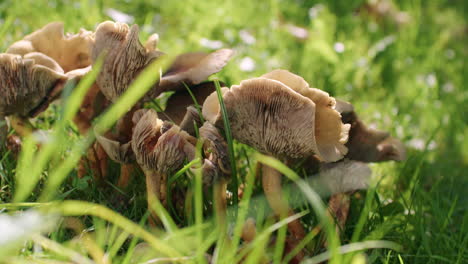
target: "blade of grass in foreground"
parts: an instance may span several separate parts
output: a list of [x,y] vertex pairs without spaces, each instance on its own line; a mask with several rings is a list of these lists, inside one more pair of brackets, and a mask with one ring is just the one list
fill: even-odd
[[225,132],[226,139],[228,144],[228,149],[231,168],[231,176],[233,183],[233,187],[231,191],[233,195],[233,199],[234,205],[238,205],[238,186],[237,171],[235,159],[234,154],[233,140],[227,111],[223,100],[223,96],[221,90],[220,84],[218,80],[215,80],[215,85],[222,116]]
[[180,255],[177,251],[141,227],[130,220],[104,206],[87,202],[77,201],[69,201],[53,203],[42,209],[51,213],[58,213],[65,216],[79,216],[88,215],[98,217],[103,219],[118,226],[126,232],[127,232],[141,238],[146,241],[152,246],[154,250],[170,257],[179,257]]
[[231,252],[226,252],[228,253],[226,258],[228,263],[233,260],[237,253],[240,240],[242,232],[245,222],[252,196],[253,192],[254,183],[256,176],[256,172],[255,167],[249,166],[249,172],[246,177],[245,187],[242,199],[239,203],[239,207],[235,226],[232,241],[232,245]]
[[[376,240],[378,241],[370,241],[358,242],[345,245],[338,248],[339,254],[345,254],[357,251],[363,251],[361,250],[371,249],[386,248],[391,249],[395,251],[401,251],[401,246],[394,242],[388,241]],[[329,250],[325,252],[320,254],[316,256],[303,261],[302,263],[309,264],[314,264],[321,263],[331,258],[331,254]]]
[[112,127],[112,125],[132,107],[139,99],[143,97],[146,92],[159,80],[160,74],[155,74],[155,73],[160,73],[162,67],[167,66],[167,60],[159,60],[152,63],[142,71],[142,72],[123,95],[103,114],[98,118],[94,130],[90,129],[86,136],[82,140],[78,140],[71,149],[70,154],[50,175],[39,201],[47,201],[53,198],[59,186],[77,164],[81,156],[92,143],[95,138],[94,131],[98,134],[102,134]]

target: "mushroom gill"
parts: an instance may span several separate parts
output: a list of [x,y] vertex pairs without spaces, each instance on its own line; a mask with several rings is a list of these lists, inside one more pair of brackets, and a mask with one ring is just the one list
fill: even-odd
[[138,34],[139,30],[138,24],[130,27],[126,24],[122,23],[116,23],[107,21],[100,24],[96,30],[94,42],[91,49],[91,58],[94,63],[103,52],[105,57],[101,72],[96,80],[104,95],[111,101],[115,101],[119,96],[125,92],[128,87],[141,70],[143,69],[153,61],[162,55],[162,52],[154,50],[148,50],[140,43]]
[[310,88],[308,83],[301,77],[285,70],[275,70],[273,71],[262,76],[262,77],[279,81],[295,91],[308,98],[314,102],[316,107],[315,118],[315,137],[317,144],[318,150],[317,154],[319,158],[326,162],[333,162],[341,159],[347,153],[347,149],[344,144],[347,142],[350,125],[342,123],[340,113],[335,110],[335,99],[325,92],[315,88]]
[[0,113],[7,115],[16,114],[22,117],[28,117],[36,108],[41,106],[47,98],[49,93],[58,86],[62,86],[66,80],[66,76],[47,67],[42,65],[36,64],[33,59],[24,59],[17,55],[9,54],[0,54],[0,91],[3,95],[0,100]]

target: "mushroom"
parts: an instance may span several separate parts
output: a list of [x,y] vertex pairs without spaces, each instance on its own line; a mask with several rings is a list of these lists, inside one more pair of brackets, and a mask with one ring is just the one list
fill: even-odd
[[45,55],[58,63],[65,72],[68,72],[75,69],[84,68],[91,64],[91,60],[89,52],[90,44],[92,40],[92,33],[81,28],[78,34],[64,34],[64,26],[62,22],[53,22],[48,24],[41,29],[34,32],[24,37],[23,40],[16,42],[7,49],[7,53],[20,55],[26,57],[31,53],[41,53]]
[[[143,69],[156,59],[160,58],[164,53],[156,49],[158,39],[157,35],[152,35],[148,40],[144,47],[140,42],[138,36],[139,29],[136,24],[130,27],[126,24],[107,21],[100,24],[96,30],[94,43],[92,47],[92,60],[95,61],[100,54],[104,52],[106,53],[102,71],[97,80],[98,83],[105,96],[112,101],[116,100],[128,87],[142,69]],[[144,100],[151,100],[163,92],[176,90],[184,88],[183,82],[189,86],[199,84],[213,74],[220,71],[231,57],[234,51],[227,49],[222,49],[211,53],[202,53],[204,52],[182,54],[177,57],[169,68],[163,75],[159,83],[155,85],[147,94]]]
[[379,162],[392,160],[397,161],[403,161],[406,157],[406,153],[404,145],[399,140],[392,137],[386,132],[367,127],[359,118],[355,112],[353,106],[349,103],[337,99],[337,110],[341,113],[343,122],[351,125],[349,136],[349,139],[346,145],[349,150],[346,157],[350,159],[365,162]]
[[[342,124],[339,113],[334,108],[334,99],[324,92],[310,87],[302,78],[284,70],[277,70],[258,78],[243,81],[238,85],[222,89],[223,98],[227,111],[233,138],[240,142],[251,146],[263,153],[288,161],[313,156],[328,162],[339,160],[345,155],[347,150],[345,146],[349,125]],[[274,212],[278,215],[285,215],[293,212],[281,197],[281,174],[273,168],[263,165],[262,171],[263,187],[268,201]],[[203,116],[220,130],[223,126],[223,122],[218,101],[215,92],[206,99],[203,108]],[[289,230],[298,241],[304,237],[304,231],[299,221],[289,223]]]
[[[146,179],[148,202],[150,210],[155,198],[159,199],[164,206],[167,204],[166,196],[167,184],[167,178],[169,174],[181,168],[185,160],[192,160],[195,156],[195,148],[193,144],[194,140],[192,137],[175,125],[158,119],[157,113],[153,110],[138,110],[133,117],[136,124],[133,130],[131,146],[137,161],[145,173]],[[153,212],[153,217],[157,216]]]
[[[17,55],[1,53],[0,56],[0,90],[4,96],[0,100],[0,114],[3,116],[10,116],[10,124],[23,136],[31,132],[30,128],[24,126],[29,124],[27,118],[32,117],[36,115],[48,106],[48,105],[62,89],[68,79],[67,76],[43,65],[36,64],[34,59],[24,59]],[[3,126],[4,130],[7,127]]]
[[[124,93],[142,69],[164,54],[156,48],[159,38],[157,34],[153,34],[143,46],[140,42],[138,36],[138,26],[134,25],[130,27],[126,24],[107,21],[97,27],[91,53],[94,63],[101,53],[105,53],[104,63],[96,82],[107,99],[112,102]],[[128,142],[131,138],[131,121],[133,112],[141,108],[143,102],[150,101],[163,92],[168,91],[177,91],[187,98],[188,94],[185,89],[184,83],[188,85],[198,85],[212,74],[216,73],[225,65],[232,54],[231,50],[223,49],[210,54],[202,53],[191,53],[180,55],[163,75],[160,81],[151,88],[137,105],[132,108],[118,123],[117,136],[121,142]],[[172,104],[167,114],[161,116],[171,120],[173,116],[177,121],[182,120],[187,106],[187,99],[181,107],[179,103]],[[180,109],[171,111],[175,107]]]
[[392,160],[397,161],[401,161],[405,159],[405,149],[401,141],[391,137],[388,133],[367,127],[358,117],[354,110],[353,104],[340,100],[336,100],[336,110],[340,112],[343,123],[351,125],[349,133],[349,138],[346,144],[348,151],[344,159],[334,163],[322,163],[317,165],[317,161],[309,160],[314,166],[318,168],[318,180],[321,186],[325,186],[330,195],[328,211],[336,220],[337,224],[337,228],[343,229],[348,216],[350,204],[350,193],[359,190],[367,188],[371,174],[371,170],[366,163],[373,162],[379,162]]
[[227,202],[226,193],[228,181],[230,180],[231,170],[228,153],[228,147],[226,142],[214,125],[206,121],[199,131],[201,139],[203,143],[203,148],[205,159],[202,168],[202,172],[203,182],[205,186],[214,186],[214,197],[217,216],[224,217],[226,210]]

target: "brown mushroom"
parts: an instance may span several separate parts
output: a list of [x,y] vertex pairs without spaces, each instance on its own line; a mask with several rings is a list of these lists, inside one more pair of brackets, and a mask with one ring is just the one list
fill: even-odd
[[[371,162],[378,162],[392,160],[397,161],[401,161],[405,159],[405,149],[401,141],[390,137],[389,133],[369,128],[359,119],[350,103],[340,100],[336,100],[336,110],[341,113],[343,123],[351,125],[349,133],[349,138],[346,144],[348,151],[344,159],[336,163],[324,164],[319,164],[318,180],[330,193],[328,210],[337,223],[337,232],[343,229],[347,219],[350,205],[350,192],[367,188],[371,172],[366,163]],[[311,159],[311,163],[315,163]]]
[[107,21],[100,24],[97,28],[95,34],[95,39],[91,49],[91,58],[94,63],[101,54],[105,54],[104,62],[100,73],[96,81],[104,95],[111,101],[115,101],[120,95],[124,93],[139,73],[154,60],[160,57],[163,53],[154,49],[148,50],[140,43],[138,34],[140,29],[136,24],[131,27],[123,23],[116,23]]
[[24,59],[17,55],[2,53],[0,56],[0,90],[4,96],[0,100],[0,113],[4,116],[10,116],[10,124],[23,136],[31,132],[28,117],[33,117],[48,105],[62,89],[68,78],[63,73],[57,72],[45,66],[38,64],[32,59]]
[[91,62],[89,51],[91,40],[92,42],[92,32],[82,29],[76,34],[64,33],[64,26],[62,22],[53,22],[48,24],[41,29],[34,32],[27,36],[22,40],[16,42],[8,48],[7,53],[20,55],[26,58],[29,53],[41,53],[49,57],[58,63],[65,72],[89,66]]
[[[106,53],[103,69],[97,80],[97,81],[103,92],[109,100],[113,101],[124,92],[142,69],[164,54],[156,49],[159,38],[157,34],[152,34],[144,46],[140,42],[138,36],[138,26],[134,25],[130,27],[126,24],[107,21],[102,23],[97,27],[95,35],[95,40],[92,46],[92,60],[96,61],[97,57],[102,53]],[[202,53],[204,52],[182,54],[177,57],[167,71],[163,74],[159,84],[157,84],[147,93],[146,100],[154,98],[164,91],[169,91],[184,88],[183,83],[190,86],[199,84],[213,74],[221,70],[232,56],[233,51],[228,49],[222,49],[211,53]]]
[[226,212],[227,200],[226,193],[228,181],[230,180],[231,170],[228,153],[228,147],[225,140],[214,125],[206,121],[199,131],[201,139],[203,143],[203,148],[205,159],[202,168],[202,172],[203,182],[205,186],[214,186],[214,196],[216,212],[219,217],[223,218]]
[[[233,138],[256,149],[261,152],[285,160],[298,159],[315,155],[326,161],[333,161],[341,159],[347,151],[343,144],[346,142],[349,125],[343,125],[339,119],[340,115],[333,109],[334,100],[325,93],[309,88],[307,83],[301,78],[288,72],[280,71],[280,75],[274,72],[267,75],[268,78],[257,78],[244,81],[239,85],[232,86],[231,89],[223,88],[222,92],[230,123]],[[262,169],[263,186],[267,199],[274,212],[279,216],[293,213],[284,201],[281,194],[281,174],[272,168],[264,165]],[[216,94],[212,94],[206,100],[203,106],[203,114],[205,119],[213,123],[221,129],[223,125]],[[304,238],[304,231],[299,221],[294,221],[289,224],[290,233],[298,240]],[[330,120],[326,120],[325,116],[330,116]]]
[[[159,38],[157,34],[152,34],[144,46],[140,42],[138,36],[138,26],[134,25],[130,27],[125,24],[107,21],[99,25],[96,30],[94,42],[92,46],[92,59],[94,63],[100,54],[105,53],[105,57],[101,72],[96,81],[106,98],[111,101],[115,101],[125,91],[140,72],[153,61],[164,54],[156,49]],[[232,54],[231,50],[221,50],[210,54],[200,53],[189,53],[177,57],[173,64],[162,77],[159,83],[154,85],[137,105],[119,121],[118,137],[126,141],[130,140],[132,126],[129,121],[133,115],[133,111],[141,108],[141,102],[150,101],[164,91],[178,90],[183,94],[182,98],[186,99],[187,95],[184,84],[191,85],[197,85],[210,75],[220,70],[226,63]],[[171,103],[167,113],[160,115],[169,120],[181,121],[188,105],[186,100],[182,102]]]
[[[159,119],[157,113],[153,110],[138,110],[135,115],[142,115],[139,119],[136,116],[136,124],[133,131],[131,146],[138,163],[142,168],[145,174],[148,194],[148,203],[151,211],[151,206],[156,198],[160,200],[163,205],[167,204],[166,198],[167,182],[167,178],[170,173],[180,169],[185,160],[192,160],[195,156],[195,147],[191,142],[194,140],[186,132],[182,131],[175,125],[163,121]],[[153,217],[157,216],[153,212]]]
[[399,140],[392,137],[386,132],[367,127],[359,118],[355,112],[353,106],[349,103],[337,99],[337,109],[341,114],[343,123],[350,124],[351,126],[349,134],[349,139],[346,145],[349,150],[345,157],[353,160],[365,162],[378,162],[391,160],[398,161],[403,161],[406,157],[406,153],[404,145]]

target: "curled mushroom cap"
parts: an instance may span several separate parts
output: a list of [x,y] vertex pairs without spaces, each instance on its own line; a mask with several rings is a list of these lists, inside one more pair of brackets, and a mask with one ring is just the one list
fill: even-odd
[[158,119],[157,113],[153,110],[147,110],[139,119],[133,130],[132,139],[132,148],[138,163],[145,168],[163,173],[174,171],[182,166],[185,159],[194,159],[195,148],[189,141],[189,135],[176,126]]
[[335,161],[341,159],[347,152],[347,148],[343,145],[347,142],[350,125],[342,123],[340,113],[335,110],[336,102],[334,98],[329,96],[329,94],[321,90],[314,88],[310,88],[308,83],[301,77],[285,70],[275,70],[273,71],[262,76],[262,77],[279,81],[304,96],[312,100],[316,104],[315,123],[315,135],[320,156],[321,156],[327,161]]
[[376,162],[392,160],[397,161],[401,161],[405,159],[406,155],[406,151],[404,146],[401,141],[390,136],[390,133],[382,131],[367,127],[359,118],[355,112],[353,107],[350,103],[339,100],[337,100],[337,110],[341,113],[343,122],[350,125],[349,139],[346,145],[349,150],[346,157],[352,160],[367,162]]
[[54,22],[48,24],[41,29],[36,31],[31,34],[26,36],[23,40],[18,41],[8,48],[7,53],[25,56],[29,53],[36,52],[42,53],[56,61],[65,72],[72,70],[89,66],[91,62],[89,51],[92,38],[92,33],[83,29],[82,29],[76,34],[64,34],[64,26],[62,22]]
[[[95,41],[92,47],[92,60],[95,61],[100,54],[105,52],[105,61],[100,75],[98,76],[97,81],[104,94],[109,100],[113,101],[126,91],[133,80],[137,77],[138,73],[156,59],[165,54],[155,49],[160,37],[156,34],[151,35],[144,46],[141,44],[138,37],[138,26],[134,25],[130,27],[126,24],[107,21],[99,25],[95,34]],[[227,49],[222,49],[211,53],[188,53],[177,56],[170,68],[162,75],[159,83],[154,85],[148,92],[142,100],[145,101],[154,98],[165,91],[178,90],[185,89],[185,84],[190,86],[199,84],[213,74],[220,71],[231,57],[234,51]]]
[[178,88],[184,88],[183,83],[187,85],[193,85],[198,84],[207,79],[211,75],[220,71],[227,63],[234,53],[231,49],[221,49],[212,53],[198,52],[181,54],[175,59],[173,63],[165,73],[161,79],[160,84],[159,82],[160,91],[175,90]]
[[[324,92],[310,87],[302,78],[289,72],[281,70],[266,74],[261,78],[252,79],[244,81],[238,86],[232,86],[230,90],[226,88],[222,89],[223,96],[234,137],[240,141],[250,145],[267,154],[298,158],[315,155],[323,161],[332,162],[343,158],[347,151],[345,145],[348,135],[349,125],[341,123],[341,116],[334,108],[334,99]],[[216,93],[212,93],[205,101],[203,108],[203,116],[212,123],[220,124],[221,117]]]
[[43,104],[46,104],[49,99],[48,96],[57,86],[64,83],[66,76],[47,67],[37,64],[31,59],[24,59],[17,55],[9,54],[0,54],[0,90],[3,95],[0,100],[0,113],[5,115],[16,114],[23,116],[30,116],[35,109]]
[[95,40],[92,46],[91,53],[93,62],[95,62],[101,53],[105,52],[105,58],[102,70],[97,78],[97,82],[103,93],[109,100],[113,101],[123,94],[134,79],[139,73],[143,69],[155,59],[161,56],[162,52],[157,51],[154,49],[148,50],[140,43],[138,34],[140,30],[136,24],[131,27],[123,23],[116,23],[107,21],[100,24],[97,28],[95,34]]

